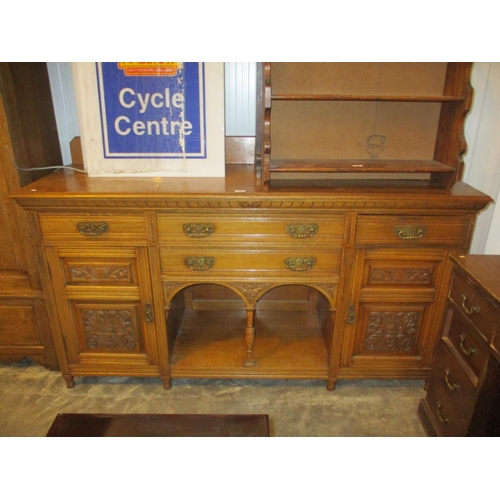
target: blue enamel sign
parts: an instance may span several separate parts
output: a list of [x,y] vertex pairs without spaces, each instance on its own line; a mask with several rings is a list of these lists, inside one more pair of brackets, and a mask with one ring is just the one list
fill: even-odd
[[206,158],[205,90],[204,79],[204,62],[162,63],[126,63],[108,62],[96,64],[101,121],[103,138],[104,158]]

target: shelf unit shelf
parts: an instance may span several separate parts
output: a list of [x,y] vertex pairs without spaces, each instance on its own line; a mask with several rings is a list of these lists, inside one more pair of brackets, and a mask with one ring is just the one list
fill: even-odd
[[397,102],[434,102],[438,103],[447,102],[465,102],[465,96],[444,96],[440,95],[430,96],[417,96],[395,95],[348,95],[326,94],[274,94],[270,97],[272,101],[364,101]]

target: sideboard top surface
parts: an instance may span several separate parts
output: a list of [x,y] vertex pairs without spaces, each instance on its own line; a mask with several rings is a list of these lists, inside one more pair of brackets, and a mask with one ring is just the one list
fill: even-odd
[[92,207],[162,208],[191,201],[199,203],[192,208],[203,208],[203,204],[212,203],[216,200],[221,208],[299,208],[354,209],[382,208],[391,209],[454,210],[475,211],[484,209],[492,200],[489,196],[462,182],[457,182],[451,190],[399,183],[382,185],[373,181],[351,183],[347,182],[325,182],[308,185],[291,184],[266,186],[254,176],[254,165],[227,165],[225,178],[173,178],[151,177],[135,178],[89,177],[83,173],[58,171],[25,187],[14,194],[13,198],[25,208]]

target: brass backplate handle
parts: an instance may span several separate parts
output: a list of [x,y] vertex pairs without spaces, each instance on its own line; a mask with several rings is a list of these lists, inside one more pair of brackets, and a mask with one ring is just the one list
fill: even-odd
[[466,339],[466,335],[461,333],[460,337],[460,341],[459,345],[460,347],[462,352],[467,356],[474,356],[478,354],[478,350],[474,347],[466,348],[464,345]]
[[80,222],[77,224],[77,228],[80,233],[85,236],[101,236],[109,230],[109,225],[105,222]]
[[467,298],[468,298],[467,293],[463,293],[462,296],[462,307],[466,314],[471,315],[475,313],[478,314],[480,311],[480,307],[479,305],[475,305],[469,308],[468,308],[466,304]]
[[313,257],[290,257],[285,259],[284,263],[286,267],[292,271],[308,271],[313,268],[316,263],[316,259]]
[[395,226],[394,232],[400,239],[407,240],[412,240],[422,238],[426,234],[427,230],[427,226]]
[[216,259],[213,257],[190,256],[185,258],[185,265],[190,269],[196,271],[205,271],[210,269],[216,264]]
[[319,228],[318,224],[312,223],[306,224],[288,224],[285,229],[287,234],[288,234],[292,237],[297,238],[309,238],[313,236],[318,232]]
[[215,230],[215,225],[211,223],[187,223],[183,225],[183,230],[185,234],[189,237],[194,238],[206,238],[210,236]]

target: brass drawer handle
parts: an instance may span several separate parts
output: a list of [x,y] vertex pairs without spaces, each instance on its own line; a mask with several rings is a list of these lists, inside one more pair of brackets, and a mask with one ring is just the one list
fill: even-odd
[[292,271],[308,271],[313,268],[316,263],[316,259],[312,257],[301,257],[297,258],[293,257],[288,257],[290,258],[285,259],[284,263],[286,267]]
[[207,257],[191,256],[185,258],[185,263],[188,268],[192,270],[199,271],[204,271],[208,270],[212,268],[216,262],[216,259],[213,257]]
[[456,391],[460,390],[461,387],[459,383],[454,383],[450,382],[449,377],[451,370],[448,368],[446,368],[445,371],[445,382],[448,388],[452,391]]
[[460,337],[460,341],[459,345],[463,353],[467,356],[474,356],[478,354],[478,352],[476,348],[475,347],[465,348],[464,343],[466,339],[466,335],[461,333]]
[[145,321],[148,322],[153,322],[154,317],[153,314],[153,308],[151,303],[147,303],[145,306],[144,311],[145,309]]
[[101,236],[109,230],[109,225],[105,222],[81,222],[77,224],[77,228],[80,233],[85,236]]
[[449,424],[450,422],[449,418],[446,417],[442,415],[442,405],[440,401],[437,401],[436,403],[437,411],[437,415],[440,421],[445,424]]
[[183,225],[183,230],[185,234],[189,237],[194,238],[205,238],[211,235],[215,230],[215,225],[210,223],[188,223]]
[[466,314],[471,315],[475,313],[478,314],[480,311],[480,307],[479,305],[475,305],[469,308],[466,305],[467,297],[468,299],[467,293],[464,292],[462,295],[462,307]]
[[288,234],[292,237],[297,238],[309,238],[313,236],[317,233],[319,228],[318,224],[313,223],[309,224],[288,224],[285,229],[287,234]]
[[422,238],[426,234],[427,230],[427,226],[395,226],[394,232],[400,239],[407,240],[412,240]]

